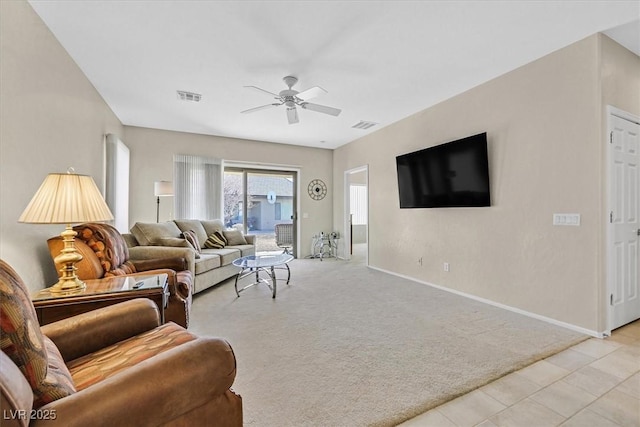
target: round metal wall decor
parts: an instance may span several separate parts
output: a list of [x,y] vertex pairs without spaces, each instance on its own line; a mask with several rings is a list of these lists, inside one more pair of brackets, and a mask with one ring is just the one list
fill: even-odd
[[327,189],[326,185],[322,180],[318,179],[314,179],[309,183],[308,190],[309,195],[312,199],[317,200],[321,200],[325,197],[327,193]]

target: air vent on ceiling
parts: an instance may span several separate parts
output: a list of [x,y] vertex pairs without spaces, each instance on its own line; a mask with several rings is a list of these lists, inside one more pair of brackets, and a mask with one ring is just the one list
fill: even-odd
[[366,121],[361,121],[352,126],[352,128],[353,128],[365,130],[370,128],[378,124],[378,123]]
[[202,95],[200,94],[191,92],[183,91],[177,90],[178,98],[179,99],[183,101],[200,102]]

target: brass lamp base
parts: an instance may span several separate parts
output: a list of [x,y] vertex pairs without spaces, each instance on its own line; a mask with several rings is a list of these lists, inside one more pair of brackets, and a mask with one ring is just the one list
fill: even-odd
[[62,278],[54,285],[49,289],[50,292],[58,294],[63,293],[73,293],[78,292],[86,288],[86,284],[79,279],[80,278],[75,277],[75,279],[71,278]]
[[86,288],[86,284],[77,277],[75,264],[83,259],[82,255],[76,251],[74,239],[77,234],[69,224],[61,234],[64,243],[64,247],[59,255],[55,257],[56,264],[64,266],[59,270],[61,274],[59,281],[49,289],[51,293],[69,293],[81,291]]

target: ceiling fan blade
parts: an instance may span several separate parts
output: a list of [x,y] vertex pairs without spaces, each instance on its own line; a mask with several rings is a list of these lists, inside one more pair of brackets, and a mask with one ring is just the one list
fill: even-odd
[[274,104],[269,104],[257,107],[256,107],[242,111],[240,112],[243,113],[249,113],[265,109],[279,106],[282,104],[272,103]]
[[318,96],[323,94],[328,93],[326,90],[318,86],[317,86],[310,88],[297,94],[296,97],[304,101]]
[[256,86],[244,86],[245,88],[249,88],[271,95],[276,98],[279,99],[280,97],[279,95],[269,91],[263,89]]
[[291,108],[287,108],[287,116],[289,124],[295,124],[299,122],[297,111],[298,110],[294,107],[289,107]]
[[299,105],[304,109],[310,110],[327,114],[334,116],[338,116],[341,112],[341,110],[339,109],[322,105],[305,102]]

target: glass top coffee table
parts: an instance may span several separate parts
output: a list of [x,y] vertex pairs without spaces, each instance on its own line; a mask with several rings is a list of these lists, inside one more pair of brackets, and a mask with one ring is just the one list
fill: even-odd
[[[288,263],[295,258],[290,254],[285,253],[273,255],[255,255],[242,257],[233,261],[233,265],[241,268],[235,280],[235,292],[239,298],[241,292],[260,283],[265,283],[272,291],[272,298],[276,298],[277,284],[277,280],[275,270],[286,268],[287,272],[286,284],[289,284],[290,276],[290,271]],[[255,282],[238,290],[238,280],[255,274]],[[259,272],[264,272],[268,274],[272,283],[260,276]]]

